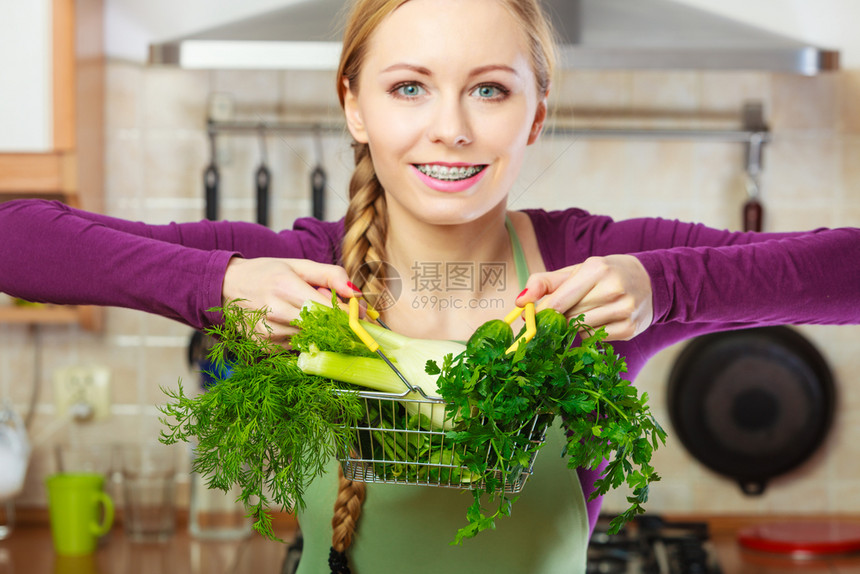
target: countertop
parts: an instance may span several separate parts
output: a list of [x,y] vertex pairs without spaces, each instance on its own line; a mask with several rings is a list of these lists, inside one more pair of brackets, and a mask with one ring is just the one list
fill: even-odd
[[[255,533],[242,541],[200,541],[191,537],[181,519],[172,540],[164,543],[144,544],[132,542],[125,537],[121,524],[116,524],[102,542],[94,555],[82,558],[66,558],[57,556],[53,550],[48,524],[32,517],[19,524],[9,538],[0,542],[0,574],[281,574],[287,548],[286,544],[266,540]],[[665,519],[684,521],[708,521],[712,542],[717,551],[724,574],[785,574],[789,572],[814,572],[832,574],[860,574],[860,555],[799,560],[744,550],[736,542],[738,530],[752,524],[787,520],[804,521],[839,520],[860,523],[860,516],[848,516],[835,518],[818,516],[782,516],[778,517],[671,515]],[[296,525],[290,516],[282,516],[276,522],[276,533],[289,543],[295,537]]]
[[825,558],[792,558],[776,554],[752,551],[742,548],[737,541],[737,533],[745,527],[757,524],[795,522],[847,522],[860,524],[860,516],[785,515],[773,516],[700,516],[680,515],[665,517],[669,520],[688,521],[708,521],[711,540],[719,558],[719,563],[724,574],[776,574],[799,573],[860,574],[860,554],[833,556]]
[[[56,555],[53,549],[50,530],[45,513],[30,512],[21,520],[7,539],[0,541],[0,574],[246,574],[281,574],[288,544],[268,540],[255,533],[244,539],[235,541],[203,541],[194,539],[189,535],[186,522],[182,517],[178,520],[175,533],[170,540],[162,543],[139,543],[130,541],[125,535],[120,522],[116,523],[108,534],[102,538],[96,552],[87,557],[64,557]],[[292,517],[282,515],[275,520],[275,533],[289,544],[295,538],[296,524]]]

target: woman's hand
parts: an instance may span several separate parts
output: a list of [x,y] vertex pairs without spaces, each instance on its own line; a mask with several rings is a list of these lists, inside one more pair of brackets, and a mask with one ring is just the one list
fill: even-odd
[[251,310],[267,308],[266,322],[273,332],[265,333],[272,342],[284,344],[292,334],[297,333],[297,328],[290,326],[290,322],[298,318],[302,305],[308,300],[313,300],[330,306],[332,290],[345,298],[360,293],[350,285],[346,271],[342,267],[317,263],[309,260],[299,259],[264,258],[246,259],[234,257],[227,266],[222,287],[222,305],[240,298],[238,305]]
[[552,308],[571,318],[584,314],[586,324],[595,329],[605,327],[608,340],[629,340],[649,327],[653,318],[652,289],[649,276],[638,259],[630,255],[611,255],[604,257],[590,257],[582,263],[551,272],[533,274],[528,280],[525,292],[517,299],[516,304],[521,306],[529,302],[537,302],[536,309]]

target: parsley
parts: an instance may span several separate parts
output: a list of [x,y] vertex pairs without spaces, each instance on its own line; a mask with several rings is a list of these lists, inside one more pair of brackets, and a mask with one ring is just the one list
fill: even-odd
[[[649,464],[653,450],[665,442],[666,434],[650,413],[645,392],[640,396],[632,385],[621,377],[627,365],[604,340],[606,335],[602,329],[592,332],[580,317],[567,321],[559,313],[548,309],[537,314],[537,335],[510,355],[505,354],[510,336],[481,336],[476,344],[469,343],[468,352],[427,369],[439,374],[438,385],[440,394],[446,399],[449,416],[471,410],[476,415],[461,421],[447,436],[467,452],[464,461],[470,471],[482,477],[473,491],[474,500],[467,512],[467,525],[459,530],[453,544],[458,544],[484,530],[494,527],[495,519],[510,515],[514,498],[495,489],[516,479],[517,474],[527,468],[532,457],[541,446],[534,435],[522,432],[538,416],[538,431],[545,429],[555,417],[560,417],[567,439],[568,466],[595,468],[606,459],[610,459],[603,477],[596,481],[592,499],[626,483],[633,491],[628,500],[630,507],[611,522],[610,532],[617,532],[623,524],[644,511],[642,505],[647,501],[649,485],[660,478]],[[486,514],[481,499],[495,503],[495,510]],[[488,462],[482,454],[489,450],[495,456]],[[587,334],[577,342],[579,332]]]

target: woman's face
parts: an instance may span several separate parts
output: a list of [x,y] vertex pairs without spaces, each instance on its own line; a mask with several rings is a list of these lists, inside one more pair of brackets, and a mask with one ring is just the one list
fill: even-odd
[[443,225],[469,222],[503,203],[520,170],[526,146],[538,137],[546,111],[545,95],[539,95],[525,36],[514,17],[496,0],[410,0],[390,14],[374,32],[358,81],[358,89],[349,89],[344,102],[348,125],[355,139],[370,146],[376,173],[385,191],[391,213],[406,213],[421,221]]

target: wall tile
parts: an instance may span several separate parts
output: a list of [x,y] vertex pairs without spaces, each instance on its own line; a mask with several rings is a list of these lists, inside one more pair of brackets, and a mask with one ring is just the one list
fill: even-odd
[[665,141],[667,142],[632,142],[627,144],[625,162],[617,167],[628,172],[631,178],[630,191],[631,201],[643,204],[643,214],[657,215],[655,211],[647,208],[649,202],[683,203],[691,206],[693,198],[685,195],[692,190],[693,172],[693,147],[687,142]]
[[321,111],[329,116],[332,121],[343,121],[337,96],[335,75],[335,71],[285,71],[283,78],[284,86],[282,91],[284,111],[288,113],[295,109],[309,110],[317,113]]
[[105,194],[107,198],[106,204],[109,208],[111,201],[117,198],[137,198],[142,197],[145,191],[145,173],[144,148],[141,137],[141,130],[136,128],[127,129],[108,129],[106,134],[105,151]]
[[841,139],[841,172],[843,201],[849,206],[855,206],[860,204],[860,137],[854,136],[848,136]]
[[[143,96],[146,74],[145,68],[137,64],[122,62],[112,62],[105,70],[107,92],[105,100],[105,125],[116,130],[141,128],[143,121]],[[106,172],[111,173],[108,167]]]
[[809,201],[804,205],[797,203],[786,205],[777,201],[765,207],[764,220],[764,231],[781,232],[802,231],[814,229],[821,227],[833,227],[833,208],[828,201]]
[[772,100],[770,76],[766,73],[750,72],[706,72],[701,74],[701,110],[707,114],[718,112],[733,114],[738,114],[738,119],[743,106],[749,101],[760,102],[764,105],[764,114],[766,122],[770,114],[772,106]]
[[632,73],[625,71],[561,71],[550,91],[550,100],[553,107],[572,108],[578,112],[585,111],[598,114],[609,111],[616,112],[629,110],[632,102]]
[[192,197],[197,198],[204,197],[203,186],[203,171],[208,162],[208,142],[202,129],[192,130],[159,130],[147,130],[142,139],[143,156],[144,196],[148,198],[157,197],[182,198]]
[[775,133],[765,152],[764,171],[762,178],[763,199],[776,205],[788,201],[812,201],[816,200],[831,201],[836,198],[840,188],[839,161],[840,149],[833,137],[822,135],[806,135],[783,133]]
[[728,143],[695,142],[691,144],[692,154],[690,161],[693,172],[693,186],[691,190],[693,197],[703,200],[713,199],[723,203],[742,203],[741,199],[747,194],[743,176],[745,172],[746,158],[741,145]]
[[772,129],[780,131],[785,130],[835,130],[838,124],[837,75],[827,74],[811,77],[783,74],[773,74],[772,82],[773,111],[771,117]]
[[284,71],[215,70],[211,72],[211,93],[227,94],[233,101],[236,117],[255,121],[262,120],[271,120],[277,117],[282,100],[284,85]]
[[828,513],[833,505],[827,482],[821,483],[814,481],[804,481],[783,488],[775,484],[769,487],[762,500],[764,512],[779,514],[820,514],[825,508]]
[[702,479],[693,483],[693,508],[700,512],[718,514],[731,514],[735,513],[754,514],[762,512],[767,508],[766,497],[752,497],[744,494],[740,487],[731,479],[708,472]]
[[676,72],[648,71],[633,73],[631,106],[634,112],[641,112],[644,118],[635,123],[644,128],[661,128],[688,127],[697,121],[694,113],[701,108],[701,75],[695,72]]
[[841,122],[841,127],[844,132],[855,135],[860,134],[860,108],[857,104],[860,99],[860,70],[847,70],[840,72],[841,88],[840,100]]
[[860,505],[860,479],[854,477],[844,480],[834,480],[828,485],[831,492],[830,497],[834,502],[829,510],[834,514],[839,515],[855,515]]
[[847,205],[842,208],[836,217],[834,217],[834,226],[843,226],[860,227],[860,206],[854,205]]
[[207,98],[210,87],[209,76],[207,71],[186,70],[170,67],[149,67],[146,71],[143,98],[143,121],[147,129],[204,129],[207,115]]
[[562,209],[575,206],[597,212],[605,212],[606,205],[619,202],[617,198],[627,196],[627,181],[621,166],[627,159],[626,142],[609,140],[588,140],[558,137],[548,137],[529,149],[523,170],[510,195],[508,203],[510,208],[541,207],[548,209]]

